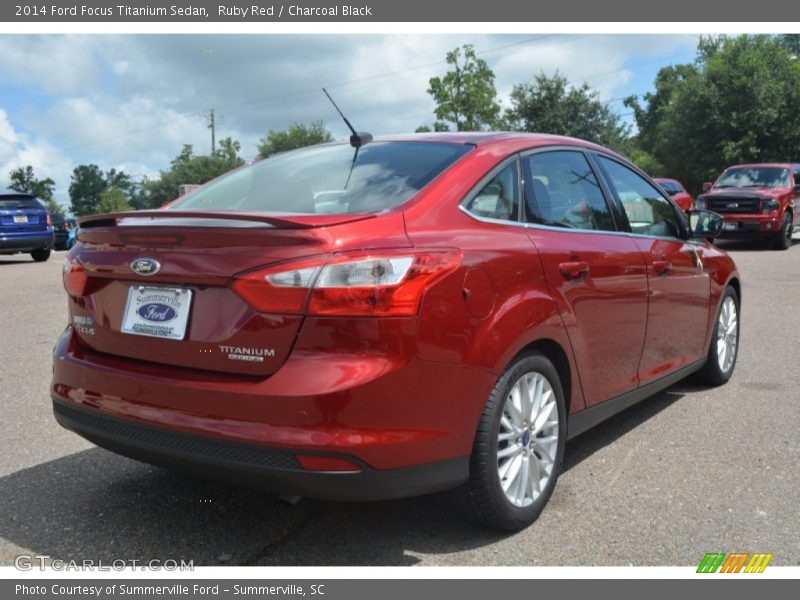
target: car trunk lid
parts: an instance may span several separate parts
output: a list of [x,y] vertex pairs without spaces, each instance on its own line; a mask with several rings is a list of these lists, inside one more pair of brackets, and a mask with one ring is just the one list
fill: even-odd
[[[160,210],[104,215],[80,219],[79,243],[71,257],[82,265],[88,280],[84,295],[70,297],[74,329],[83,344],[99,352],[190,368],[264,376],[276,371],[289,356],[303,316],[259,313],[229,287],[235,274],[303,257],[328,255],[350,237],[367,247],[372,243],[386,243],[385,239],[371,241],[368,225],[375,215],[281,215]],[[380,219],[391,223],[389,239],[395,245],[409,245],[400,215]],[[168,330],[175,338],[162,334]]]

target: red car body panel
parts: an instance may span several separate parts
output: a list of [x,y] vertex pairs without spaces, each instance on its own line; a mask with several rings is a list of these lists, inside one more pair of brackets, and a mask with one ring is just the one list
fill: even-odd
[[[684,185],[678,180],[670,178],[655,178],[654,181],[662,186],[670,195],[672,199],[680,208],[686,212],[694,208],[694,200],[691,195],[687,192]],[[677,187],[682,191],[673,194],[671,190]]]
[[[466,466],[483,406],[500,373],[520,351],[534,346],[547,353],[562,375],[571,416],[701,362],[706,354],[721,293],[731,281],[738,288],[738,276],[730,257],[706,242],[678,242],[620,233],[584,232],[483,221],[462,211],[459,204],[493,167],[522,151],[551,146],[572,147],[620,158],[595,144],[552,136],[508,134],[440,134],[391,139],[440,140],[477,145],[404,205],[373,215],[251,215],[253,219],[273,220],[271,229],[114,226],[115,219],[131,218],[131,213],[82,220],[79,242],[68,256],[84,265],[90,281],[84,296],[69,298],[70,323],[56,345],[52,391],[61,423],[102,444],[97,415],[154,428],[292,453],[343,457],[362,471],[397,471],[458,460],[457,472],[427,484],[390,486],[386,491],[338,490],[296,482],[291,474],[273,474],[278,486],[324,497],[394,497],[454,486],[466,477]],[[427,287],[417,315],[405,317],[338,317],[259,313],[230,289],[233,275],[267,265],[357,250],[385,249],[458,249],[459,266]],[[129,285],[184,286],[195,291],[190,325],[184,341],[144,338],[119,332]],[[260,363],[229,361],[217,347],[266,345],[275,350]],[[162,270],[146,279],[132,273],[130,263],[143,255],[159,260]],[[563,276],[564,263],[585,263],[589,275],[572,281]],[[142,458],[158,463],[158,457],[143,450]],[[170,211],[170,218],[197,216]],[[119,450],[114,437],[107,446]],[[657,272],[655,263],[670,267]]]

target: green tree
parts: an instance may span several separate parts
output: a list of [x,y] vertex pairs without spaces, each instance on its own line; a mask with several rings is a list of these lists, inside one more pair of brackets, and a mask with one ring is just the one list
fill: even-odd
[[191,145],[185,145],[179,155],[172,161],[168,170],[160,172],[160,176],[156,179],[143,181],[141,185],[143,191],[137,194],[135,205],[139,208],[156,208],[176,198],[179,193],[179,186],[183,184],[202,184],[245,163],[239,155],[241,145],[230,137],[219,141],[217,150],[211,155],[195,155]]
[[585,83],[579,87],[571,86],[566,77],[557,72],[552,77],[542,73],[534,77],[532,82],[515,85],[510,95],[511,107],[505,111],[505,120],[509,129],[569,136],[580,138],[618,149],[627,132],[626,128],[618,115],[599,99],[599,92],[591,88]]
[[273,154],[317,144],[325,143],[333,141],[333,137],[320,119],[307,124],[295,123],[286,130],[270,130],[259,142],[257,148],[259,158],[265,158]]
[[732,164],[761,161],[795,161],[800,154],[800,61],[794,58],[780,36],[746,35],[735,37],[704,38],[698,46],[698,54],[694,64],[662,69],[657,78],[655,92],[645,97],[646,105],[641,107],[634,98],[629,103],[635,110],[641,148],[663,165],[665,174],[681,179],[695,194],[700,190],[702,182],[716,177],[722,169]]
[[132,178],[123,171],[118,171],[113,168],[104,172],[95,164],[80,165],[73,170],[69,191],[72,211],[77,217],[100,212],[99,205],[103,192],[112,187],[122,192],[127,203],[135,188]]
[[124,191],[115,185],[107,188],[102,193],[96,208],[98,213],[104,213],[119,212],[131,210],[131,207],[127,200]]
[[105,175],[98,165],[92,164],[87,165],[80,165],[73,170],[69,191],[72,212],[78,217],[96,213],[98,204],[101,196],[108,186]]
[[445,132],[450,131],[449,127],[447,124],[440,121],[436,121],[432,127],[426,124],[423,124],[416,128],[415,133],[438,132]]
[[783,44],[789,51],[792,55],[796,57],[800,57],[800,34],[784,34],[780,37]]
[[64,215],[64,208],[54,200],[54,193],[55,183],[52,178],[36,179],[32,165],[28,165],[11,171],[9,174],[10,183],[9,188],[18,192],[31,194],[45,202],[48,211],[53,215]]
[[434,77],[429,80],[428,92],[437,104],[434,113],[441,126],[451,124],[456,131],[475,131],[496,128],[501,108],[497,100],[497,94],[494,84],[495,75],[484,60],[477,58],[473,46],[466,44],[447,53],[445,62],[453,68],[442,77]]

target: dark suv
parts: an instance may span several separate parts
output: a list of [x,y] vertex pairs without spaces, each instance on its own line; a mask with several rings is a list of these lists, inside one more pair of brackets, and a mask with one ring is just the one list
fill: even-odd
[[41,202],[32,195],[11,190],[0,190],[0,254],[30,253],[33,259],[38,262],[45,261],[49,258],[54,239],[53,229],[49,214]]
[[725,170],[715,183],[704,183],[704,193],[697,198],[696,208],[712,210],[722,215],[725,220],[721,238],[764,238],[772,241],[776,249],[787,249],[791,246],[794,227],[800,223],[795,203],[800,194],[800,164],[780,163],[735,165]]

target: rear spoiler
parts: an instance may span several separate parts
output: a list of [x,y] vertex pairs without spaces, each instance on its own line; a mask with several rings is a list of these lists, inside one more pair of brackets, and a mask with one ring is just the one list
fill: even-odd
[[86,216],[78,219],[78,226],[83,229],[106,228],[126,225],[125,220],[130,221],[127,225],[146,226],[155,226],[166,225],[177,227],[270,227],[282,229],[305,229],[345,223],[374,217],[374,214],[282,214],[278,215],[265,213],[218,211],[168,210],[159,209],[155,210],[129,211]]

